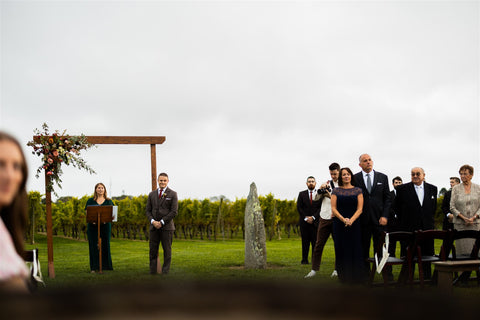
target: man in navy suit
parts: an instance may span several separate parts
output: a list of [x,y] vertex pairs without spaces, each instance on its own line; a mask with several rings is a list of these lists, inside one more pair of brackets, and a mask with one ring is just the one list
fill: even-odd
[[317,233],[316,235],[321,202],[314,200],[317,192],[315,191],[316,181],[313,176],[308,176],[306,185],[308,189],[300,192],[297,201],[297,210],[299,214],[299,224],[302,241],[302,257],[301,264],[309,264],[308,259],[310,244],[312,248],[312,255],[316,242]]
[[391,204],[391,198],[388,178],[385,174],[373,170],[373,162],[369,154],[362,154],[359,158],[359,165],[363,170],[354,175],[355,185],[362,189],[364,199],[363,210],[361,215],[362,237],[363,257],[365,258],[366,270],[368,271],[370,266],[366,259],[370,256],[370,247],[371,239],[373,238],[374,251],[379,247],[379,243],[382,232],[386,230]]
[[[394,203],[394,209],[399,221],[399,229],[403,231],[429,230],[434,229],[434,217],[437,205],[437,187],[425,182],[425,172],[421,167],[416,167],[411,170],[411,182],[398,186]],[[422,254],[429,255],[433,255],[434,251],[434,240],[422,246]],[[426,280],[431,278],[431,267],[429,263],[425,263],[423,269]],[[405,251],[404,245],[401,251]]]

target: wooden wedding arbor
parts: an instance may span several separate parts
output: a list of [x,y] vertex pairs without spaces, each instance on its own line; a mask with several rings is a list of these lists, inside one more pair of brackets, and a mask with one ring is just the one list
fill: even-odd
[[[156,145],[164,143],[166,139],[165,136],[86,136],[88,142],[92,144],[149,144],[151,152],[151,176],[152,190],[157,189],[156,155]],[[50,178],[45,171],[46,199],[46,212],[47,234],[48,267],[48,276],[55,279],[55,275],[53,259],[53,229],[51,201],[51,193],[47,188]],[[34,141],[38,141],[39,136],[33,136]]]

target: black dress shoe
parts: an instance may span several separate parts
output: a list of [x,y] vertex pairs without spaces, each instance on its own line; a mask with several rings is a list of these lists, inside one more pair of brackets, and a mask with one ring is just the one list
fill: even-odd
[[301,261],[302,266],[303,265],[306,265],[310,263],[307,261]]

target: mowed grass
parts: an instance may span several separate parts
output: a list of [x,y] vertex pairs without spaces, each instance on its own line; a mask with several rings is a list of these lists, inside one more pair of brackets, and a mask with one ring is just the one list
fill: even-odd
[[[215,282],[236,281],[277,283],[284,281],[307,285],[335,287],[341,286],[337,278],[330,278],[331,273],[334,269],[334,245],[331,237],[327,242],[323,254],[320,270],[314,278],[304,279],[305,275],[311,270],[311,265],[301,265],[301,241],[300,237],[285,238],[280,240],[267,241],[267,269],[244,269],[244,241],[240,239],[215,241],[174,239],[172,249],[172,261],[170,273],[166,275],[157,275],[153,276],[149,274],[149,245],[147,241],[140,241],[117,239],[111,239],[111,251],[114,271],[105,271],[101,274],[90,274],[88,242],[58,237],[54,237],[54,260],[55,278],[48,277],[47,269],[47,241],[45,235],[37,234],[35,238],[35,244],[26,244],[27,249],[38,248],[41,267],[46,287],[40,287],[40,291],[58,288],[86,288],[122,284],[153,284],[157,283],[174,284],[181,282],[210,281]],[[467,288],[455,288],[455,293],[461,295],[480,294],[480,289],[473,284]],[[400,270],[400,266],[394,266],[393,272],[396,279]],[[376,274],[375,282],[381,282],[381,276]],[[436,287],[427,288],[427,291],[436,290]],[[436,251],[440,247],[440,243],[436,243]],[[163,261],[162,250],[160,249],[161,260]],[[418,269],[415,273],[418,280]]]
[[[267,241],[267,269],[244,269],[244,243],[243,239],[210,241],[174,239],[172,249],[172,261],[170,273],[166,275],[153,276],[149,274],[149,245],[147,241],[137,241],[117,239],[111,239],[111,251],[114,271],[106,271],[102,274],[90,274],[88,242],[58,237],[54,237],[54,260],[55,278],[48,278],[47,273],[47,243],[45,235],[37,234],[33,245],[27,244],[27,249],[38,248],[42,272],[47,287],[79,287],[130,282],[136,283],[158,281],[235,280],[248,280],[277,281],[281,280],[296,281],[307,281],[303,277],[311,270],[311,265],[301,265],[301,241],[299,237],[287,239]],[[321,268],[318,276],[308,281],[327,282],[334,285],[338,283],[338,279],[331,279],[330,275],[334,268],[334,253],[333,242],[330,238],[324,250]],[[163,261],[162,250],[160,249],[161,262]]]

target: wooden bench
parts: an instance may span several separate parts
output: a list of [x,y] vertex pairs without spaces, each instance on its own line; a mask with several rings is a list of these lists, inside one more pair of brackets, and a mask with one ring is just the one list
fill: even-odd
[[451,294],[453,293],[453,272],[471,271],[475,271],[479,270],[480,266],[480,260],[464,260],[462,261],[441,261],[433,262],[433,265],[435,265],[435,269],[438,273],[438,288],[446,293]]

